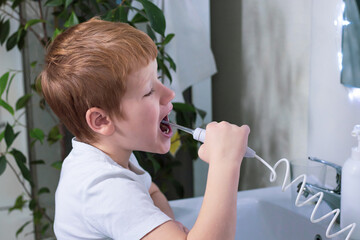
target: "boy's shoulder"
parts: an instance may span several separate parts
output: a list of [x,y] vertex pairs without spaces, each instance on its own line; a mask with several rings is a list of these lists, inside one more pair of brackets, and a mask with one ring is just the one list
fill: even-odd
[[66,158],[63,163],[59,184],[60,185],[71,185],[71,183],[75,182],[90,186],[95,182],[100,183],[100,178],[102,182],[108,180],[123,180],[139,182],[141,184],[149,188],[152,180],[149,174],[139,165],[135,156],[132,153],[129,160],[130,169],[125,169],[114,161],[106,154],[99,149],[88,144],[73,139],[72,143],[73,145],[73,149]]

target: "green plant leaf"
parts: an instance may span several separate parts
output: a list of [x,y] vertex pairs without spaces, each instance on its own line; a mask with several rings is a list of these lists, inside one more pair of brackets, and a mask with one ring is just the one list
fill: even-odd
[[111,10],[109,11],[101,17],[103,19],[101,20],[108,21],[112,21],[113,15],[113,11]]
[[196,111],[195,107],[189,104],[177,102],[175,102],[174,104],[173,102],[173,107],[174,111],[181,112],[187,112],[196,113]]
[[24,40],[27,33],[27,31],[21,28],[18,30],[17,43],[18,49],[20,49],[20,51],[23,47],[25,42]]
[[176,121],[177,123],[186,127],[190,127],[191,128],[193,123],[196,121],[196,116],[197,116],[195,107],[193,105],[186,103],[175,103],[173,110],[176,112]]
[[166,75],[170,82],[171,84],[172,80],[172,77],[168,68],[164,63],[162,59],[158,57],[157,59],[158,67],[161,71],[163,71],[165,75]]
[[[78,4],[79,9],[86,15],[93,15],[91,16],[95,15],[98,11],[99,12],[101,11],[99,10],[96,12],[95,8],[96,9],[98,8],[98,4],[96,2],[96,0],[94,0],[93,2],[92,0],[92,5],[96,5],[96,6],[92,7],[91,4],[89,4],[92,8],[91,10],[87,5],[81,2],[76,3],[77,6]],[[92,10],[93,8],[94,12],[92,12]]]
[[44,98],[42,98],[39,102],[39,107],[43,110],[45,110],[46,104],[46,102]]
[[31,220],[26,222],[17,230],[16,234],[16,238],[17,238],[19,234],[23,231],[26,226],[32,222]]
[[17,209],[18,210],[22,210],[24,206],[27,201],[23,199],[23,196],[21,195],[17,197],[13,206],[14,207],[9,208],[9,213],[12,212],[12,211]]
[[67,21],[65,22],[64,27],[68,27],[67,28],[78,24],[79,22],[79,21],[74,11],[73,11]]
[[68,19],[70,14],[71,13],[68,13],[67,9],[63,9],[61,12],[59,9],[53,13],[55,17],[56,16],[58,19],[62,19],[62,21],[65,21],[65,19]]
[[13,148],[10,153],[11,154],[14,156],[15,160],[16,160],[24,164],[26,163],[26,158],[21,151],[17,150],[18,149]]
[[49,225],[51,224],[47,223],[42,227],[41,232],[41,234],[44,235],[49,227],[51,226]]
[[15,134],[12,126],[7,123],[5,128],[5,132],[4,134],[5,140],[7,147],[7,148],[11,148],[10,147],[17,136],[17,134]]
[[57,161],[53,163],[50,165],[56,169],[61,170],[62,164],[62,162],[61,161]]
[[33,165],[41,164],[45,164],[45,161],[43,160],[34,160],[29,163]]
[[176,65],[172,58],[167,54],[163,54],[165,55],[165,58],[164,59],[168,61],[170,65],[170,68],[174,70],[175,72],[176,70]]
[[128,12],[125,7],[120,5],[115,11],[114,14],[113,20],[116,21],[121,22],[125,22],[126,24],[128,17]]
[[3,174],[6,168],[7,162],[5,155],[1,155],[3,156],[0,156],[0,176]]
[[162,45],[166,45],[167,44],[172,40],[175,35],[175,34],[172,33],[167,35],[162,43]]
[[51,145],[55,143],[63,137],[60,133],[58,125],[55,125],[50,131],[48,134],[47,140],[50,146]]
[[45,6],[51,7],[55,7],[59,6],[63,4],[63,0],[48,0],[45,4]]
[[18,32],[13,33],[7,40],[6,45],[6,50],[9,51],[15,47],[17,43],[17,37],[18,33],[17,35]]
[[35,199],[31,199],[29,203],[29,210],[33,211],[35,209],[36,205],[36,200]]
[[35,68],[37,64],[37,61],[34,61],[30,63],[31,68]]
[[54,32],[52,37],[52,41],[60,34],[64,31],[58,29],[57,27]]
[[0,100],[0,106],[1,106],[7,110],[10,114],[14,116],[14,110],[8,103],[1,99]]
[[183,151],[188,153],[190,155],[191,159],[197,159],[198,157],[198,142],[194,140],[192,136],[188,134],[187,134],[185,138],[182,138],[182,144],[180,147],[179,151]]
[[43,140],[45,136],[43,131],[42,130],[38,128],[35,128],[31,130],[30,133],[30,137],[31,137],[40,141],[41,143],[42,144],[43,144]]
[[19,42],[22,34],[24,30],[22,27],[19,27],[18,31],[17,32],[17,37],[16,42]]
[[65,0],[65,8],[67,8],[73,1],[74,0]]
[[38,190],[38,195],[40,195],[44,193],[50,193],[50,192],[49,188],[45,187],[43,187]]
[[7,72],[1,76],[0,81],[0,97],[1,97],[6,88],[8,81],[10,72]]
[[13,73],[11,76],[9,81],[7,85],[6,94],[6,101],[8,101],[9,92],[11,84],[12,84],[13,80],[16,75],[16,73]]
[[148,159],[151,161],[154,171],[155,174],[159,171],[161,167],[158,161],[159,160],[156,160],[152,154],[147,154]]
[[31,180],[31,177],[30,172],[28,168],[25,164],[26,162],[26,158],[23,154],[23,153],[18,150],[14,148],[13,148],[10,154],[13,155],[20,170],[22,175],[31,185],[32,186],[33,184]]
[[33,82],[35,82],[30,86],[32,90],[36,92],[41,96],[42,94],[41,78],[41,76],[38,75],[37,77],[36,75]]
[[1,132],[0,135],[0,141],[2,141],[2,139],[3,139],[5,134],[5,130]]
[[157,32],[163,36],[164,36],[166,25],[165,18],[161,9],[159,9],[156,5],[151,2],[147,0],[138,0],[143,6],[146,14],[150,22],[152,28]]
[[199,114],[202,120],[204,120],[206,116],[207,112],[206,114],[206,111],[203,110],[198,108],[195,108],[197,113]]
[[25,94],[24,96],[18,99],[16,103],[16,108],[14,109],[18,110],[26,106],[26,105],[30,99],[32,95],[33,94]]
[[147,33],[152,40],[155,41],[156,41],[156,36],[153,30],[148,23],[146,26]]
[[43,216],[42,212],[39,210],[35,209],[35,211],[33,211],[33,216],[34,224],[40,224],[41,222],[41,220]]
[[14,0],[12,5],[11,8],[14,9],[19,6],[22,1],[23,0]]
[[7,38],[9,34],[10,28],[10,21],[8,20],[6,21],[1,24],[0,35],[0,44],[3,45],[3,44]]
[[131,21],[133,24],[146,22],[150,21],[145,17],[142,15],[146,13],[140,14],[142,13],[136,13],[134,17],[133,17]]
[[28,21],[25,25],[24,30],[27,30],[27,28],[41,22],[46,22],[45,20],[41,19],[32,19]]
[[92,4],[95,8],[97,12],[100,12],[101,11],[99,5],[98,1],[96,0],[90,0]]

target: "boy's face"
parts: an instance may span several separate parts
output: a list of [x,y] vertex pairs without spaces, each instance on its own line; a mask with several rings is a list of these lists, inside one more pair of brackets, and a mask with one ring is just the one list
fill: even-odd
[[131,73],[128,77],[126,91],[121,101],[121,113],[123,117],[115,122],[116,132],[122,140],[120,145],[126,150],[132,151],[137,150],[159,153],[165,153],[169,151],[172,133],[170,128],[168,132],[160,129],[160,122],[169,114],[172,109],[172,105],[170,101],[174,98],[175,93],[166,87],[158,80],[156,58],[145,67]]

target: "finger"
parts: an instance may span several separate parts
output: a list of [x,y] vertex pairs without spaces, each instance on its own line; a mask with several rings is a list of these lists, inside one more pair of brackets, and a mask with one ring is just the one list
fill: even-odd
[[205,147],[203,143],[199,148],[198,151],[198,155],[200,159],[206,162],[207,162],[206,159],[207,159],[205,155],[206,153]]

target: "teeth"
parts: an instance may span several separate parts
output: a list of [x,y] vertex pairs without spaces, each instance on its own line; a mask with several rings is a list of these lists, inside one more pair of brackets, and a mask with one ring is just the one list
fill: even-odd
[[170,130],[169,129],[168,127],[165,132],[167,134],[168,134]]

